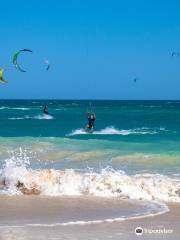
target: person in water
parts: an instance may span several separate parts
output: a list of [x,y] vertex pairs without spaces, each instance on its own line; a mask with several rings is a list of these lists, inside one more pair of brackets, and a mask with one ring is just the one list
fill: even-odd
[[93,130],[94,126],[94,123],[96,119],[95,113],[90,113],[89,111],[88,116],[88,122],[87,129],[92,130]]
[[48,108],[46,104],[43,109],[43,113],[46,114],[48,114]]

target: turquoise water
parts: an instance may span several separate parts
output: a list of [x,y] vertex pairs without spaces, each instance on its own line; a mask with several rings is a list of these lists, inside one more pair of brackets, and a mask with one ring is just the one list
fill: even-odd
[[[83,196],[117,197],[121,199],[143,200],[147,201],[154,200],[165,202],[180,202],[180,101],[92,101],[92,106],[97,116],[94,132],[89,135],[84,129],[87,123],[86,113],[89,105],[89,101],[82,101],[32,100],[20,101],[0,101],[0,122],[1,126],[0,137],[0,193],[17,194],[37,194],[49,196],[60,196],[64,195]],[[49,107],[49,115],[44,115],[41,110],[46,103]]]
[[[5,159],[14,154],[18,154],[19,148],[23,149],[31,160],[31,168],[70,168],[84,170],[82,169],[92,168],[98,170],[102,168],[109,167],[123,170],[131,174],[133,173],[146,172],[168,174],[178,174],[180,171],[180,101],[92,101],[92,106],[97,115],[97,119],[95,125],[95,130],[93,134],[85,134],[84,129],[87,123],[86,114],[89,105],[89,101],[30,100],[0,100],[0,122],[1,128],[0,135],[1,147],[0,145],[1,153],[0,160],[2,165]],[[48,104],[50,116],[48,117],[42,114],[42,106]]]
[[[120,135],[99,136],[95,135],[87,136],[79,136],[78,139],[101,139],[131,141],[142,141],[144,142],[164,140],[180,140],[180,102],[160,101],[92,101],[92,105],[97,115],[96,130],[101,130],[109,126],[113,126],[119,130],[124,129],[128,130],[135,129],[147,128],[151,131],[157,131],[159,134],[147,134],[146,136],[142,136],[142,134],[131,134],[125,138]],[[64,137],[74,129],[83,128],[86,124],[86,113],[89,103],[88,101],[39,101],[32,100],[34,101],[11,100],[13,101],[0,101],[0,117],[1,125],[5,126],[1,130],[1,137],[20,137],[24,136],[41,137]],[[44,121],[47,119],[41,119],[41,109],[44,104],[48,104],[50,113],[54,118],[50,121]]]

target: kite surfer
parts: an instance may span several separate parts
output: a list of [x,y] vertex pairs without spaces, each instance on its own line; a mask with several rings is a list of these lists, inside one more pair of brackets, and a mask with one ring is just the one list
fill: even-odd
[[94,127],[94,123],[96,119],[96,117],[95,113],[91,112],[88,112],[87,115],[88,119],[88,123],[86,127],[86,130],[89,131],[93,131]]
[[46,104],[43,109],[43,113],[45,114],[49,114],[48,111],[48,106]]

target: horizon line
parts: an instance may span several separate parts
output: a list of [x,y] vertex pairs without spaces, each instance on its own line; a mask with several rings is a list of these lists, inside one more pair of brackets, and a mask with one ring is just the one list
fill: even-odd
[[0,98],[0,101],[7,100],[7,101],[18,100],[37,100],[41,101],[42,100],[61,101],[180,101],[180,99],[82,99],[84,98],[80,99],[70,98],[65,99],[57,98]]

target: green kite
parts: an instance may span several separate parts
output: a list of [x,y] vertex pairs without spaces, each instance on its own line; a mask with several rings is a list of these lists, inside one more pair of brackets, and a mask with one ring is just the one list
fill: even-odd
[[7,82],[3,77],[3,75],[4,69],[0,69],[0,83],[7,83]]
[[23,49],[17,52],[13,55],[13,63],[18,70],[22,72],[26,72],[26,71],[22,69],[18,63],[18,61],[17,60],[19,55],[23,52],[31,52],[32,54],[32,51],[28,49]]

